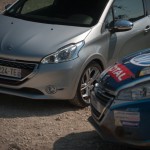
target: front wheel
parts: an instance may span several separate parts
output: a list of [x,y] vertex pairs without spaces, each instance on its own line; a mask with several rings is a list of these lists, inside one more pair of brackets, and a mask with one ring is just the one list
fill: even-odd
[[97,83],[99,78],[102,71],[101,67],[98,63],[94,61],[95,62],[92,62],[87,66],[83,72],[83,73],[80,79],[77,90],[75,98],[72,101],[71,99],[71,103],[77,106],[81,107],[85,107],[89,105],[90,105],[90,95],[91,91],[93,88],[95,84],[96,83]]

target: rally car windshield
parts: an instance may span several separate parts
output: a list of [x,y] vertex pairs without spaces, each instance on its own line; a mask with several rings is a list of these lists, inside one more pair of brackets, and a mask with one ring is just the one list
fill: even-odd
[[86,26],[91,26],[95,25],[98,21],[104,8],[106,4],[106,1],[94,0],[41,0],[20,0],[12,7],[6,11],[5,11],[4,15],[5,15],[26,20],[40,22],[50,23],[59,24],[69,25]]

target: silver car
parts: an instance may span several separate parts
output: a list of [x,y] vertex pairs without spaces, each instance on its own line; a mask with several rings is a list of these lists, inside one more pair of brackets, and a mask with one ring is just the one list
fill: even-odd
[[99,77],[102,70],[106,67],[125,55],[138,50],[150,47],[149,38],[150,40],[150,1],[148,0],[66,0],[18,0],[12,5],[8,5],[5,10],[0,16],[0,93],[14,95],[35,99],[56,99],[69,100],[76,105],[82,107],[89,105],[90,101],[90,92]]

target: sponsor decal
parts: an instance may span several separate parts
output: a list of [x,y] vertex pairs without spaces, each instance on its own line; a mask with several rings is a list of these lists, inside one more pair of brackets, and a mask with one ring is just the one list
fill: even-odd
[[115,123],[116,126],[127,126],[134,127],[138,127],[140,122],[140,112],[135,112],[121,111],[114,111],[114,115]]
[[112,77],[118,82],[120,82],[132,77],[134,77],[134,74],[125,66],[121,64],[118,64],[114,66],[109,69],[108,74]]
[[150,53],[146,53],[148,54],[143,54],[135,57],[130,60],[131,63],[138,66],[150,66]]
[[138,127],[139,126],[139,122],[132,122],[122,121],[122,126],[127,126],[134,127]]

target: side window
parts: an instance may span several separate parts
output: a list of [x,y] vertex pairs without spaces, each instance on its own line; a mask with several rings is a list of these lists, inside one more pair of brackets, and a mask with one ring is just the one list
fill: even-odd
[[146,5],[147,11],[147,15],[150,15],[150,0],[146,0]]
[[114,16],[115,20],[122,19],[128,20],[133,22],[138,20],[145,16],[144,9],[143,0],[115,0],[114,5],[113,3]]
[[108,13],[105,20],[102,28],[102,32],[103,32],[108,29],[109,29],[109,28],[113,22],[113,13],[112,8],[111,8]]
[[110,24],[113,23],[113,16],[112,9],[110,9],[105,20],[105,28],[109,28]]

